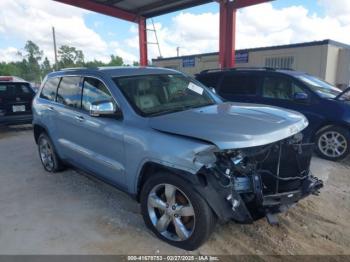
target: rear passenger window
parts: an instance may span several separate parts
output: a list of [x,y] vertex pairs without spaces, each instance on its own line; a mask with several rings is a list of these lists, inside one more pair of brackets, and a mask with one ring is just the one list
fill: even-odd
[[80,108],[81,106],[81,96],[82,90],[79,84],[80,80],[80,77],[72,76],[74,77],[63,77],[59,85],[57,93],[57,102],[58,102],[67,106],[75,108]]
[[211,73],[207,74],[199,74],[197,78],[198,82],[199,81],[206,86],[209,87],[215,88],[216,87],[219,80],[221,74],[217,73]]
[[257,93],[259,81],[257,77],[253,75],[243,74],[229,74],[225,76],[224,77],[219,90],[219,93],[223,95],[227,94],[232,95],[256,95]]
[[53,101],[55,100],[56,96],[57,89],[60,79],[61,78],[50,78],[52,79],[48,79],[44,85],[44,86],[40,95],[41,98],[47,99]]
[[107,88],[100,80],[93,78],[86,78],[84,79],[83,88],[82,109],[89,111],[92,103],[107,101],[109,101],[113,102],[113,100],[112,96]]

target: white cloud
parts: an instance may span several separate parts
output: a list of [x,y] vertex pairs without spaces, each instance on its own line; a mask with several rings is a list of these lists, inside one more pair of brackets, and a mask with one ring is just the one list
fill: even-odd
[[329,16],[334,17],[338,19],[343,23],[347,24],[350,23],[350,1],[348,0],[318,0],[321,6],[325,7],[326,12]]
[[[131,25],[129,31],[132,35],[130,38],[116,42],[108,43],[95,31],[87,26],[84,20],[84,16],[88,11],[51,1],[35,0],[0,0],[0,31],[4,37],[18,41],[32,40],[40,46],[48,57],[53,60],[52,34],[51,27],[55,25],[58,45],[66,44],[71,45],[83,50],[87,60],[96,59],[104,61],[109,61],[109,54],[115,54],[121,56],[128,64],[138,60],[139,53],[138,46],[138,29],[135,23]],[[324,15],[318,15],[302,6],[293,6],[277,9],[270,3],[263,4],[239,10],[237,17],[237,35],[236,44],[237,48],[246,48],[276,45],[318,40],[329,38],[350,44],[350,0],[318,0],[318,4],[325,9]],[[176,48],[180,47],[180,55],[218,51],[219,41],[219,12],[211,12],[196,14],[184,11],[171,18],[171,23],[168,27],[156,21],[155,25],[163,57],[176,56]],[[17,59],[13,48],[0,49],[0,60]],[[159,57],[158,47],[154,45],[149,45],[149,58]],[[148,31],[148,42],[155,42],[154,32]],[[93,25],[96,30],[104,25],[97,21]],[[118,35],[113,32],[109,32],[108,35]]]
[[[123,58],[124,63],[132,65],[134,61],[138,61],[139,59],[137,55],[138,49],[134,50],[131,52],[125,51],[127,50],[122,47],[121,47],[120,43],[116,41],[112,41],[109,45],[111,49],[113,54]],[[138,46],[136,47],[138,48]]]
[[0,27],[1,31],[5,32],[7,39],[17,39],[21,41],[31,40],[38,44],[44,51],[51,61],[53,61],[52,26],[54,26],[56,31],[57,45],[59,46],[65,44],[71,45],[83,50],[86,56],[87,60],[95,59],[106,59],[106,54],[108,47],[107,43],[94,31],[85,24],[83,15],[89,12],[82,9],[72,7],[52,1],[32,0],[0,0]]
[[[274,8],[271,3],[262,4],[239,10],[237,17],[237,29],[236,48],[247,48],[286,44],[327,39],[350,43],[350,0],[319,0],[319,2],[326,10],[325,15],[321,16],[311,12],[302,6],[292,6],[280,9]],[[219,39],[219,16],[218,12],[214,13],[192,14],[185,11],[172,18],[172,26],[166,27],[159,23],[155,23],[163,57],[176,56],[176,47],[179,46],[181,55],[218,51]],[[136,32],[135,36],[125,41],[128,46],[133,47],[138,45]],[[158,51],[156,46],[149,46],[149,53],[151,57],[158,57]],[[154,39],[153,33],[149,31],[148,36],[152,43]],[[135,31],[135,27],[130,30]]]
[[7,47],[9,48],[1,49],[0,50],[0,54],[1,62],[3,61],[8,62],[17,61],[21,59],[21,58],[18,54],[18,49],[14,47]]

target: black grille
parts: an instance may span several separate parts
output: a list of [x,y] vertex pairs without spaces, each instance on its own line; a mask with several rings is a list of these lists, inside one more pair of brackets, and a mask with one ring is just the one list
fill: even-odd
[[[313,151],[313,144],[290,145],[285,142],[281,142],[272,148],[270,154],[264,162],[259,164],[258,168],[262,179],[263,187],[263,193],[266,194],[282,193],[299,189],[304,179],[301,179],[309,174],[310,163]],[[283,179],[288,179],[287,181]]]

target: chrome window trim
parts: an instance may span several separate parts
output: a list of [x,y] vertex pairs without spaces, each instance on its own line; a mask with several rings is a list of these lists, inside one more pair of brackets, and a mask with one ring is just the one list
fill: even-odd
[[[56,96],[54,101],[43,98],[41,98],[59,105],[61,105],[66,106],[62,104],[57,102],[57,95],[59,87],[60,84],[63,77],[80,77],[79,86],[81,83],[82,91],[83,93],[84,85],[83,87],[84,82],[84,78],[89,77],[89,78],[93,78],[102,82],[105,86],[109,92],[112,98],[118,109],[122,111],[122,113],[123,113],[122,109],[119,104],[116,100],[111,91],[109,87],[104,80],[99,77],[88,74],[62,74],[64,75],[55,76],[46,79],[45,84],[44,82],[43,87],[40,92],[41,95],[42,90],[47,81],[54,78],[61,78],[58,84],[56,92]],[[67,106],[66,107],[72,110],[86,112],[88,112],[82,108],[82,107],[78,109],[79,108],[75,108]],[[81,99],[83,98],[83,94],[82,92]]]

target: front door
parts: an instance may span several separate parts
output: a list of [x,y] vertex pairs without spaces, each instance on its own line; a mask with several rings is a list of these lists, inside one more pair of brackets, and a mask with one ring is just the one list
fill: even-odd
[[[258,101],[259,103],[276,106],[297,111],[305,115],[309,122],[309,128],[303,132],[307,136],[311,135],[312,131],[322,120],[317,112],[314,111],[314,102],[312,94],[297,82],[293,78],[281,75],[272,75],[272,74],[264,77],[262,81],[261,90],[261,95]],[[299,100],[295,99],[295,93],[303,93],[309,97],[304,100]]]

